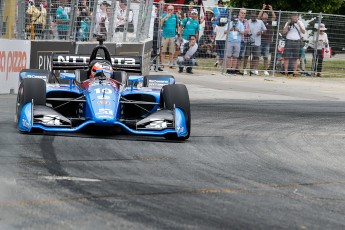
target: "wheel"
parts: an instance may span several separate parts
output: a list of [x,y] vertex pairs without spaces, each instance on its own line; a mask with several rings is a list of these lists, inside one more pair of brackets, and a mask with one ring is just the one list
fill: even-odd
[[186,121],[187,131],[188,133],[186,137],[178,137],[174,134],[175,135],[167,135],[166,138],[169,139],[173,139],[184,140],[189,138],[191,131],[191,120],[190,103],[188,91],[185,85],[181,84],[175,84],[171,85],[164,85],[161,91],[161,103],[163,108],[171,110],[174,109],[174,105],[179,108],[182,109],[185,115]]
[[[158,86],[163,83],[163,84],[167,85],[169,84],[173,84],[175,83],[175,79],[174,76],[170,75],[148,75],[144,77],[143,82],[143,87],[149,87],[154,86],[152,87]],[[157,83],[156,81],[158,80],[163,81],[158,83]],[[174,80],[169,80],[172,79]]]
[[19,121],[20,117],[21,111],[24,105],[29,102],[34,101],[34,105],[46,105],[46,84],[44,80],[35,78],[26,78],[22,80],[18,90],[17,101],[16,107],[17,121]]

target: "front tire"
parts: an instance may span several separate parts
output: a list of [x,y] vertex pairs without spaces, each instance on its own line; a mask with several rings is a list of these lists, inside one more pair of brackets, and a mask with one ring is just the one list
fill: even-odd
[[22,80],[18,90],[16,109],[17,118],[17,122],[19,121],[20,117],[21,111],[24,105],[29,102],[34,101],[34,105],[46,105],[46,84],[44,80],[35,78],[26,78]]
[[188,91],[185,85],[181,84],[175,84],[171,85],[164,85],[161,91],[161,102],[164,109],[173,110],[174,106],[183,110],[185,116],[187,129],[187,136],[183,137],[177,137],[177,135],[176,134],[172,135],[167,135],[166,138],[168,139],[185,140],[189,138],[191,131],[191,120],[190,103]]

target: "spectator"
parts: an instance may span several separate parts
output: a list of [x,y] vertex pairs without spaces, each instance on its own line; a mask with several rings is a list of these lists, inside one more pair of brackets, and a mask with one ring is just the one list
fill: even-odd
[[223,18],[227,18],[228,16],[227,12],[227,8],[225,7],[224,6],[223,0],[219,0],[218,2],[218,6],[213,8],[213,12],[215,16],[215,23],[216,25],[219,24],[221,16]]
[[195,35],[191,35],[188,42],[184,44],[181,54],[178,59],[179,71],[177,72],[182,73],[185,66],[186,68],[186,72],[192,74],[193,74],[192,70],[192,66],[196,65],[195,64],[195,54],[198,48],[198,46],[196,42],[196,37]]
[[198,57],[202,57],[204,58],[211,57],[213,52],[213,47],[214,41],[212,37],[211,33],[207,33],[203,35],[202,35],[199,41],[198,46]]
[[77,40],[81,41],[85,41],[88,39],[89,35],[88,36],[89,31],[90,25],[89,25],[91,17],[91,13],[89,8],[87,5],[87,0],[82,0],[78,2],[78,12],[76,28],[77,34]]
[[126,21],[128,21],[128,25],[127,32],[133,33],[134,31],[133,16],[133,12],[130,8],[128,13],[128,17],[126,20],[127,14],[127,0],[120,0],[120,2],[119,9],[117,10],[115,18],[116,22],[116,32],[124,32],[124,28],[126,23]]
[[300,58],[301,44],[301,40],[302,38],[301,33],[304,34],[305,32],[305,28],[303,24],[299,19],[298,21],[298,14],[296,13],[292,13],[291,17],[285,25],[283,30],[283,34],[286,35],[286,39],[285,44],[283,56],[284,60],[284,69],[286,77],[288,74],[288,70],[289,62],[293,60],[293,76],[294,76],[298,75],[297,70],[298,59]]
[[185,5],[187,5],[183,7],[182,10],[183,15],[183,19],[188,18],[188,17],[191,18],[191,13],[194,8],[195,4],[194,1],[185,1]]
[[[43,28],[45,27],[46,21],[47,12],[45,8],[44,8],[42,3],[41,6],[37,0],[36,3],[32,0],[28,2],[28,8],[26,12],[30,17],[31,18],[30,21],[32,27],[33,25],[33,34],[32,31],[29,31],[33,37],[30,38],[33,39],[33,40],[38,38],[41,39],[43,38]],[[30,29],[31,30],[32,30],[31,26]]]
[[59,5],[56,11],[56,19],[57,29],[58,35],[60,40],[67,40],[67,36],[69,28],[69,16],[67,11],[65,8],[66,4],[66,0],[58,0]]
[[[276,16],[271,5],[269,5],[263,4],[262,10],[259,13],[258,18],[262,20],[267,30],[266,31],[262,36],[261,39],[261,48],[260,53],[263,58],[264,62],[264,75],[268,76],[269,74],[267,70],[268,70],[269,65],[268,58],[270,51],[270,47],[272,40],[273,33],[272,26],[273,21],[275,21],[276,17]],[[262,11],[267,10],[268,9],[271,13],[271,18],[269,19],[268,13]]]
[[89,39],[90,25],[90,19],[88,17],[84,17],[81,21],[80,23],[80,27],[78,31],[78,40],[81,41],[87,41]]
[[242,22],[240,22],[237,15],[233,15],[232,21],[230,22],[230,26],[228,29],[228,25],[225,26],[224,31],[225,34],[228,33],[228,37],[227,54],[226,52],[227,58],[227,68],[231,67],[227,71],[228,74],[235,74],[236,72],[237,60],[239,56],[240,52],[241,44],[241,36],[244,32],[244,26]]
[[107,13],[107,7],[111,6],[110,5],[107,1],[102,1],[104,2],[100,3],[100,10],[96,15],[96,21],[93,33],[94,42],[96,40],[97,34],[107,34],[109,25],[109,19]]
[[329,47],[329,42],[328,37],[326,32],[325,32],[327,29],[323,23],[321,23],[319,27],[319,34],[318,32],[314,33],[314,37],[313,40],[314,42],[313,47],[314,51],[316,48],[316,52],[317,53],[313,52],[313,71],[316,71],[316,75],[319,77],[321,77],[322,68],[323,60],[323,55],[322,50],[328,47]]
[[243,67],[245,70],[247,65],[248,59],[248,58],[252,56],[250,65],[251,73],[252,74],[258,75],[258,63],[260,55],[261,37],[263,33],[267,30],[262,20],[257,19],[257,16],[255,12],[251,12],[250,20],[248,21],[250,30],[250,41],[246,50],[245,55]]
[[174,6],[170,4],[167,8],[168,12],[163,14],[162,16],[161,23],[163,32],[162,35],[163,38],[162,43],[162,47],[161,58],[162,62],[164,60],[163,55],[168,52],[168,46],[169,48],[170,68],[174,68],[173,65],[175,49],[175,40],[177,32],[177,29],[180,22],[178,18],[174,12]]
[[182,53],[182,50],[184,46],[185,43],[188,42],[189,38],[191,35],[195,35],[198,39],[198,33],[200,29],[200,27],[198,19],[198,11],[195,9],[191,11],[192,18],[186,17],[188,18],[183,19],[181,23],[181,30],[180,34],[182,34],[179,38],[179,45]]
[[223,64],[224,56],[225,44],[226,38],[225,27],[227,24],[227,18],[223,17],[225,18],[220,18],[219,24],[217,25],[216,26],[214,32],[214,38],[216,46],[216,51],[217,53],[215,66],[216,68],[219,64],[221,65]]
[[209,34],[213,35],[213,32],[216,24],[212,24],[216,21],[215,20],[214,14],[212,10],[207,9],[206,12],[206,16],[204,21],[202,22],[204,23],[203,27],[203,31],[202,32],[200,28],[200,34]]
[[[244,57],[249,39],[250,36],[247,35],[250,33],[250,30],[248,22],[249,21],[245,18],[247,12],[245,8],[241,8],[239,12],[238,20],[243,24],[244,28],[244,32],[245,33],[241,34],[241,44],[239,56],[236,68],[236,73],[240,73],[240,67],[244,58]],[[242,75],[246,75],[248,71],[244,70]]]

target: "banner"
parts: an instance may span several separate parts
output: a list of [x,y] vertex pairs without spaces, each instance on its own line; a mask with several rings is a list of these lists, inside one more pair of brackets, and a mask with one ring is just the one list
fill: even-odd
[[13,90],[14,93],[17,93],[19,78],[19,72],[23,69],[29,68],[30,64],[30,55],[31,41],[10,40],[0,39],[0,94],[8,94]]
[[75,46],[73,42],[63,41],[31,41],[31,49],[30,60],[31,58],[30,67],[32,69],[40,69],[51,70],[52,60],[52,53],[73,54],[75,51]]

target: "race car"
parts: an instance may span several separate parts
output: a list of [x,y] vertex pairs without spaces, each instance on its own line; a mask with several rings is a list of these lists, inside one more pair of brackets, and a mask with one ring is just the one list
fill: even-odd
[[[101,36],[97,39],[99,43],[93,50],[91,56],[77,56],[62,54],[53,54],[53,67],[51,71],[34,69],[26,69],[21,71],[19,77],[20,82],[16,104],[16,114],[15,118],[18,129],[22,132],[74,132],[83,131],[86,127],[90,129],[97,128],[122,128],[119,130],[136,135],[145,135],[160,136],[170,139],[185,140],[189,138],[191,130],[191,118],[189,94],[185,84],[175,84],[175,77],[168,75],[129,76],[126,71],[120,70],[121,68],[135,66],[136,62],[135,58],[113,57],[103,43],[105,39]],[[59,76],[53,71],[57,69],[61,70]],[[97,54],[103,49],[103,57]]]

